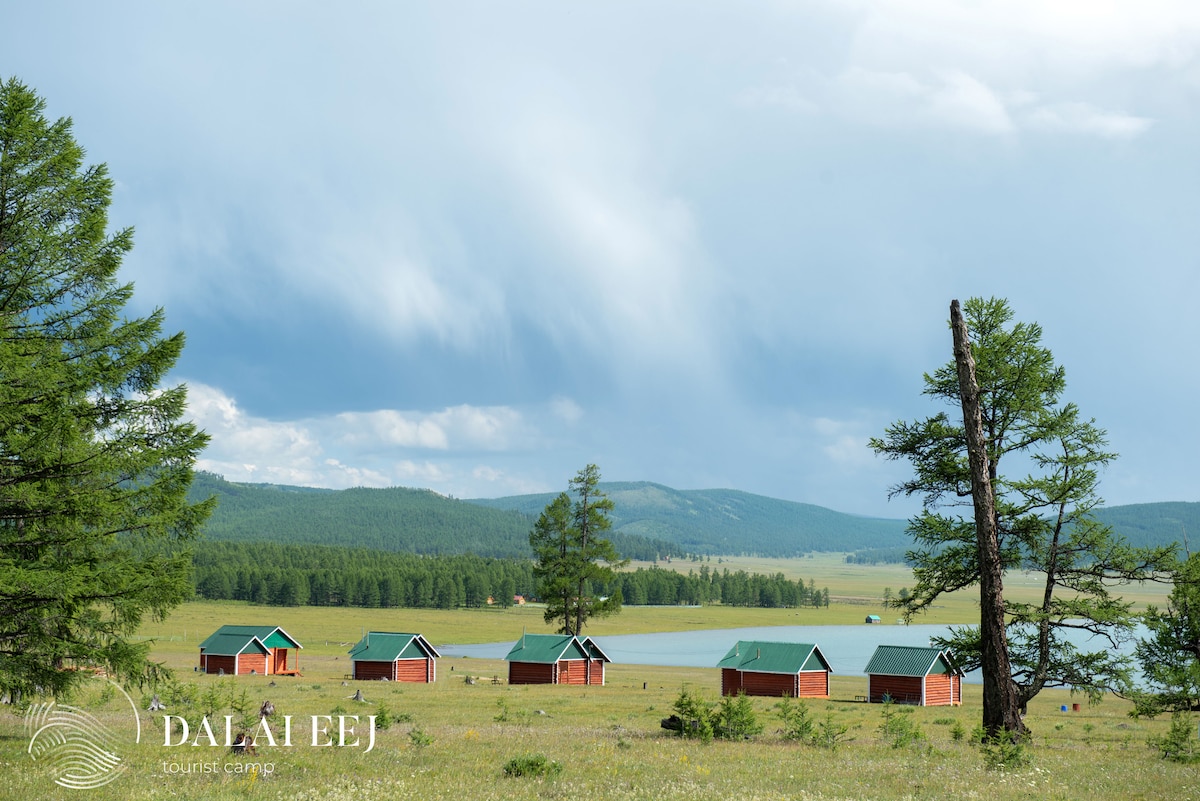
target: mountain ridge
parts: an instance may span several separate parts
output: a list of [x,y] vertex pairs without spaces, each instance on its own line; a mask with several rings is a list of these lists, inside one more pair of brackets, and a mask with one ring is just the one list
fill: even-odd
[[[528,534],[541,511],[558,493],[540,493],[488,499],[455,499],[430,490],[398,487],[380,489],[354,488],[343,490],[229,482],[212,473],[198,473],[190,495],[195,499],[217,495],[218,507],[204,528],[212,540],[322,544],[429,555],[465,553],[504,558],[529,558]],[[620,554],[645,561],[684,554],[791,557],[813,552],[885,551],[910,546],[906,520],[851,515],[815,505],[777,499],[733,489],[678,490],[653,482],[603,482],[600,488],[614,500],[612,539]],[[1138,546],[1186,540],[1187,531],[1200,532],[1200,502],[1165,502],[1098,508],[1096,516]]]

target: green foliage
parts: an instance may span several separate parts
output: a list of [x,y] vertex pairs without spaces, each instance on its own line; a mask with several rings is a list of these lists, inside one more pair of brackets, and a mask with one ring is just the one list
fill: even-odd
[[[1110,591],[1116,585],[1149,578],[1166,563],[1172,548],[1135,549],[1096,518],[1098,473],[1116,457],[1107,450],[1106,434],[1072,404],[1062,402],[1066,374],[1041,343],[1042,329],[1036,324],[1012,323],[1013,314],[1005,300],[975,298],[964,303],[964,314],[971,334],[991,482],[994,492],[1001,570],[1035,573],[1045,585],[1039,601],[1027,603],[1005,598],[1006,640],[1013,675],[993,679],[1015,682],[1018,699],[1026,702],[1047,686],[1068,686],[1094,696],[1126,685],[1130,664],[1115,646],[1131,638],[1136,621],[1129,605]],[[978,585],[981,572],[957,370],[954,360],[925,378],[925,393],[953,409],[919,421],[895,423],[870,444],[879,455],[911,462],[913,477],[893,488],[893,494],[921,496],[925,509],[908,523],[916,546],[909,555],[918,582],[902,605],[907,617],[926,609],[942,594]],[[981,665],[979,627],[964,627],[935,642],[953,651],[961,666],[968,671]],[[1069,630],[1092,632],[1101,647],[1088,652],[1075,647],[1064,634]]]
[[713,722],[714,735],[721,739],[740,740],[754,737],[763,731],[764,725],[759,722],[750,698],[744,693],[739,693],[736,697],[728,696],[722,697],[715,711]]
[[377,707],[374,714],[375,720],[375,729],[387,731],[395,721],[390,711],[385,704],[380,703]]
[[[211,682],[202,688],[192,683],[169,679],[156,686],[161,701],[166,705],[166,712],[172,716],[184,718],[193,729],[200,724],[202,718],[208,717],[212,720],[220,720],[226,715],[234,715],[236,726],[242,729],[249,729],[258,724],[258,708],[251,700],[247,689],[231,679],[223,679]],[[156,725],[161,724],[162,718],[154,717]]]
[[812,743],[820,747],[836,752],[846,740],[849,729],[848,725],[835,719],[832,712],[827,712],[824,718],[818,721]]
[[1164,736],[1148,738],[1148,745],[1159,753],[1163,759],[1181,763],[1191,763],[1200,762],[1200,748],[1197,744],[1194,717],[1185,711],[1174,711],[1172,716],[1170,729]]
[[549,760],[542,754],[531,754],[514,757],[503,766],[503,771],[506,776],[515,777],[555,778],[562,773],[562,765],[556,761]]
[[556,496],[540,515],[528,539],[536,560],[534,575],[538,582],[538,595],[546,604],[544,619],[549,623],[560,621],[559,633],[578,636],[592,616],[604,617],[620,611],[621,595],[618,591],[603,597],[598,595],[598,587],[615,582],[617,569],[625,565],[610,541],[603,536],[612,525],[608,515],[614,503],[598,490],[600,474],[595,464],[589,464],[570,481],[570,488],[575,497],[574,502],[566,492]]
[[692,692],[686,686],[681,689],[680,694],[673,704],[672,708],[680,720],[680,726],[676,731],[679,736],[689,739],[698,739],[706,743],[711,742],[715,733],[715,704]]
[[955,720],[950,731],[953,742],[959,742],[963,741],[966,735],[966,731],[965,727],[961,721]]
[[11,691],[64,694],[81,674],[68,668],[103,666],[111,673],[139,683],[156,677],[159,667],[148,662],[146,644],[130,640],[144,616],[162,617],[190,595],[188,543],[211,511],[211,503],[186,501],[195,461],[208,437],[182,418],[186,410],[186,388],[161,386],[183,350],[183,333],[162,336],[163,312],[157,309],[141,319],[124,316],[134,289],[116,282],[122,259],[132,248],[132,230],[106,231],[113,183],[104,165],[83,166],[84,150],[73,140],[71,119],[46,120],[44,102],[15,78],[0,85],[0,455],[0,688]]
[[1017,732],[1003,732],[992,738],[984,737],[980,745],[980,752],[986,769],[990,771],[1005,771],[1018,769],[1026,766],[1032,761],[1032,754],[1027,744],[1027,739]]
[[1130,693],[1135,705],[1135,714],[1153,716],[1165,711],[1186,711],[1200,708],[1200,554],[1194,554],[1171,571],[1173,586],[1165,609],[1149,606],[1142,619],[1149,635],[1138,643],[1135,652],[1142,671],[1142,687]]
[[899,714],[894,704],[889,701],[883,704],[883,719],[878,729],[881,738],[890,744],[893,748],[898,749],[926,743],[927,738],[913,718],[911,714]]
[[409,731],[409,735],[410,744],[418,750],[422,750],[430,745],[434,743],[434,737],[426,733],[422,730],[418,728],[414,728]]
[[508,722],[510,718],[510,713],[507,701],[503,698],[498,698],[496,702],[499,712],[494,716],[493,720],[496,722]]
[[782,735],[784,739],[804,743],[811,743],[815,737],[816,725],[806,704],[802,701],[794,699],[790,696],[785,696],[776,705],[779,717],[783,724]]

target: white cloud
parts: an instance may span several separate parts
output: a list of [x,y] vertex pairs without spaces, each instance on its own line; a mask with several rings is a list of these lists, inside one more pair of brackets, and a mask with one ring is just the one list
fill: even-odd
[[1149,118],[1099,110],[1086,103],[1076,102],[1037,106],[1024,115],[1023,124],[1031,130],[1068,134],[1075,133],[1086,134],[1113,139],[1128,139],[1136,137],[1145,132],[1154,122]]
[[811,426],[817,437],[821,451],[829,462],[841,469],[849,469],[854,470],[878,467],[878,459],[868,446],[870,436],[867,432],[867,424],[860,420],[837,420],[825,417],[818,417],[811,420]]
[[[1173,78],[1195,73],[1200,59],[1200,6],[1188,0],[1151,0],[1147,2],[1044,0],[981,0],[967,4],[954,0],[848,0],[836,4],[846,9],[849,30],[842,65],[825,65],[823,74],[804,67],[743,91],[738,100],[750,107],[777,107],[810,114],[824,111],[860,123],[905,129],[932,127],[991,135],[1028,131],[1127,140],[1144,134],[1162,110],[1179,105],[1180,100],[1164,100],[1163,92],[1186,83]],[[1133,90],[1145,84],[1154,87],[1150,92]],[[804,6],[797,23],[811,11]]]
[[[526,414],[508,407],[476,407],[465,404],[429,412],[382,410],[368,413],[348,412],[295,420],[270,420],[247,415],[230,396],[215,387],[193,382],[188,384],[190,418],[210,435],[211,441],[198,463],[199,468],[222,475],[230,481],[261,482],[342,489],[349,487],[419,486],[459,497],[487,497],[545,490],[542,481],[504,469],[478,464],[473,453],[490,452],[501,458],[543,447],[544,434],[526,421]],[[556,420],[571,422],[573,402],[560,397],[532,410],[532,415],[551,424]],[[423,451],[437,455],[421,459]]]
[[879,125],[904,128],[919,127],[942,127],[986,134],[1007,134],[1013,132],[1014,126],[1004,103],[992,89],[966,72],[954,71],[939,76],[935,81],[923,82],[907,72],[896,73],[871,71],[855,67],[840,76],[834,84],[840,104],[848,116],[861,118]]

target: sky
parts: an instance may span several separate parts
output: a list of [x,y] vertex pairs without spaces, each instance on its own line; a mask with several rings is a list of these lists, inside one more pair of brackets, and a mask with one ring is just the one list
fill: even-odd
[[45,97],[49,117],[69,116],[90,163],[105,162],[116,183],[109,224],[136,230],[119,277],[135,285],[131,315],[164,309],[167,332],[186,331],[187,345],[170,379],[189,386],[189,416],[212,436],[198,466],[236,481],[328,487],[422,487],[463,499],[561,490],[589,462],[609,481],[651,481],[682,489],[729,488],[870,516],[908,518],[918,500],[888,497],[909,468],[877,457],[866,444],[891,424],[944,410],[922,394],[923,376],[953,358],[947,315],[951,299],[1006,297],[1019,321],[1036,322],[1068,377],[1067,398],[1105,429],[1119,458],[1100,477],[1107,504],[1200,500],[1196,478],[1200,263],[1200,8],[1193,0],[820,0],[747,3],[675,2],[84,2],[4,0],[0,79],[16,77]]

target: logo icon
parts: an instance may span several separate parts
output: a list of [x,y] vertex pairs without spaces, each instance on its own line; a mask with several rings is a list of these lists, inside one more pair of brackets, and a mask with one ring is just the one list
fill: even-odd
[[[116,751],[113,734],[105,724],[85,709],[52,701],[31,705],[25,715],[25,728],[30,737],[28,752],[33,760],[49,763],[56,771],[55,783],[70,789],[94,789],[108,784],[125,772],[126,766]],[[124,689],[111,680],[110,684],[120,691],[129,703],[137,728],[136,742],[140,742],[140,718],[132,699]]]

